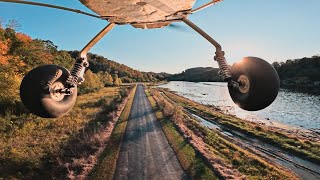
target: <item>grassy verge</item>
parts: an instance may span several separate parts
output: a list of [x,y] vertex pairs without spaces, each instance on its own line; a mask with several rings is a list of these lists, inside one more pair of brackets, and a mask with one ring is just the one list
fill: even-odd
[[320,143],[312,142],[305,140],[301,140],[296,137],[291,137],[279,131],[270,130],[266,127],[234,117],[229,115],[223,114],[218,111],[212,107],[203,105],[182,97],[170,92],[166,91],[162,89],[161,91],[168,97],[176,102],[180,105],[194,112],[194,113],[216,122],[224,126],[234,130],[238,131],[247,135],[253,137],[281,148],[298,156],[309,160],[316,163],[320,163]]
[[249,179],[294,179],[294,176],[287,171],[286,171],[269,163],[263,159],[244,149],[232,143],[225,139],[216,132],[209,129],[201,125],[196,121],[192,119],[189,119],[187,126],[194,132],[201,136],[203,140],[206,144],[210,146],[210,151],[218,157],[224,160],[228,164],[230,164]]
[[100,156],[98,162],[93,169],[89,175],[88,179],[101,179],[105,180],[112,179],[113,177],[116,166],[116,163],[120,149],[121,142],[126,128],[127,122],[131,109],[133,103],[134,97],[136,90],[136,86],[132,91],[128,98],[127,104],[126,105],[122,113],[117,122],[111,135],[110,139],[107,143],[105,149]]
[[169,142],[176,154],[182,167],[188,174],[192,179],[218,179],[217,177],[212,170],[212,169],[207,166],[203,161],[203,160],[196,152],[188,143],[184,138],[177,130],[172,122],[164,116],[160,109],[158,108],[156,103],[148,91],[146,91],[149,100],[152,107],[153,108],[157,118],[161,124],[164,132]]
[[[296,179],[296,177],[290,172],[286,170],[279,166],[274,165],[254,154],[231,142],[227,139],[220,135],[218,131],[212,130],[207,128],[203,126],[192,116],[190,116],[180,109],[179,111],[179,105],[170,102],[165,98],[157,91],[153,90],[152,93],[159,105],[162,110],[167,117],[172,119],[175,124],[184,124],[189,130],[183,130],[184,133],[190,134],[191,130],[192,137],[195,136],[199,137],[203,140],[197,140],[196,138],[192,138],[195,145],[198,150],[204,153],[203,155],[208,159],[213,159],[212,164],[219,164],[225,168],[231,170],[235,169],[241,173],[241,174],[245,175],[247,179]],[[225,170],[221,171],[218,170],[218,175],[224,178],[231,174],[225,173]],[[202,151],[203,146],[207,147],[207,151]]]
[[[111,118],[107,114],[115,109],[117,105],[123,99],[119,96],[124,95],[125,89],[117,87],[104,88],[97,92],[86,94],[79,96],[75,106],[72,111],[62,118],[52,119],[45,119],[30,114],[18,115],[8,115],[0,117],[0,178],[9,179],[19,179],[23,178],[30,179],[34,177],[51,178],[55,177],[55,173],[59,174],[59,177],[68,173],[66,168],[60,169],[65,163],[73,158],[80,158],[95,151],[100,144],[99,137],[92,137],[93,134],[106,126]],[[74,169],[80,170],[79,166]]]

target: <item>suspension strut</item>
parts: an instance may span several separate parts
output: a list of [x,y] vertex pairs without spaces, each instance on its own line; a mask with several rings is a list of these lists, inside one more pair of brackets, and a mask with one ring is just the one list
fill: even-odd
[[225,57],[224,56],[224,51],[216,51],[216,56],[214,58],[215,61],[217,61],[219,68],[220,69],[219,74],[223,79],[225,82],[229,82],[231,79],[231,75],[230,68],[227,62]]
[[72,87],[76,87],[77,85],[82,83],[85,80],[83,76],[86,68],[89,67],[89,62],[84,58],[79,57],[76,61],[72,69],[71,70],[71,74],[68,79],[67,82],[70,86],[72,89]]
[[76,88],[78,84],[80,84],[85,80],[83,76],[87,67],[89,67],[89,63],[87,59],[87,55],[88,51],[112,29],[115,25],[114,23],[109,23],[106,27],[99,32],[86,46],[80,51],[79,58],[77,58],[75,64],[74,63],[72,70],[71,68],[71,73],[67,81],[68,86],[66,94],[72,94],[74,89],[75,88]]
[[214,60],[217,61],[219,68],[219,74],[223,79],[223,81],[228,82],[230,83],[228,84],[234,86],[236,82],[233,82],[231,79],[231,75],[230,68],[226,60],[224,51],[222,51],[222,49],[221,45],[210,36],[197,26],[189,20],[185,18],[184,17],[183,22],[184,22],[193,29],[201,35],[206,39],[213,45],[216,47],[216,51],[215,55]]

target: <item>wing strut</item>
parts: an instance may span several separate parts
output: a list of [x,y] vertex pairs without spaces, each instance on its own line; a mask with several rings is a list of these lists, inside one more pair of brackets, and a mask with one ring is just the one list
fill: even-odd
[[101,17],[97,15],[96,15],[81,11],[81,10],[74,9],[60,6],[54,5],[43,3],[33,2],[21,0],[0,0],[0,2],[16,3],[21,4],[26,4],[30,5],[46,7],[51,8],[63,10],[72,12],[85,15],[101,19]]
[[224,0],[212,0],[212,1],[201,6],[195,9],[191,10],[191,13],[195,13],[208,7],[216,4]]

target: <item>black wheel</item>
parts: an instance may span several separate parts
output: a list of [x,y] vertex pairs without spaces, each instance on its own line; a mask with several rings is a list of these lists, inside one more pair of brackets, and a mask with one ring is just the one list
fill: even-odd
[[74,88],[74,92],[70,95],[67,95],[59,92],[60,89],[64,89],[66,86],[66,81],[70,74],[68,70],[63,67],[55,65],[43,65],[35,68],[28,73],[27,74],[22,81],[20,88],[20,95],[22,102],[32,113],[41,117],[48,118],[55,118],[63,116],[65,114],[70,110],[71,110],[75,103],[77,95],[77,88]]
[[280,85],[280,81],[278,75],[276,71],[269,63],[262,59],[254,57],[245,57],[231,67],[231,72],[232,80],[239,83],[239,88],[235,88],[229,85],[229,92],[233,101],[241,108],[245,110],[254,111],[260,110],[265,108],[273,102],[277,96],[279,89]]

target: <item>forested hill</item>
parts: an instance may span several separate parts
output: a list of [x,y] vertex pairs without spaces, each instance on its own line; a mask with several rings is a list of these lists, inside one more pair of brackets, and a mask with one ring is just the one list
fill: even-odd
[[182,72],[183,73],[175,74],[173,75],[168,77],[168,80],[175,81],[182,81],[201,82],[218,82],[222,81],[221,77],[218,74],[219,69],[218,68],[206,67],[198,67],[194,68],[188,69]]
[[[141,72],[133,69],[127,66],[108,59],[102,56],[95,54],[89,53],[88,55],[88,59],[90,64],[89,68],[92,72],[97,73],[101,73],[116,74],[120,78],[123,83],[140,82],[155,82],[160,80],[164,80],[166,78],[161,74],[159,74],[151,72]],[[71,56],[71,57],[75,58],[79,55],[79,51],[68,51],[68,52]]]
[[[0,110],[6,110],[10,105],[12,110],[18,110],[20,106],[19,89],[20,84],[24,75],[36,66],[47,64],[55,64],[70,69],[75,61],[75,59],[78,55],[78,51],[72,51],[58,50],[58,47],[54,43],[49,40],[33,39],[29,36],[21,32],[17,32],[8,24],[4,25],[0,23],[0,92],[11,92],[9,93],[0,93]],[[115,62],[98,55],[93,54],[89,54],[88,58],[90,62],[89,70],[85,74],[85,82],[80,85],[78,92],[81,94],[97,91],[105,86],[118,86],[122,83],[133,82],[153,82],[161,80],[164,78],[161,74],[141,72],[124,65]]]
[[[34,39],[25,34],[16,31],[11,27],[3,28],[0,24],[0,66],[1,72],[6,72],[8,75],[13,73],[22,76],[27,72],[38,65],[47,64],[55,64],[63,66],[70,70],[75,59],[78,55],[79,51],[72,51],[58,50],[58,47],[52,42],[48,40]],[[94,54],[89,54],[88,57],[90,64],[89,70],[96,74],[107,74],[111,75],[114,82],[118,77],[123,82],[152,82],[165,79],[164,77],[155,73],[148,73],[135,70],[125,65],[117,63],[101,56]]]
[[300,59],[288,60],[285,62],[275,62],[272,64],[278,73],[281,81],[281,87],[299,90],[320,94],[320,55],[316,55],[311,57],[310,58],[306,57]]

